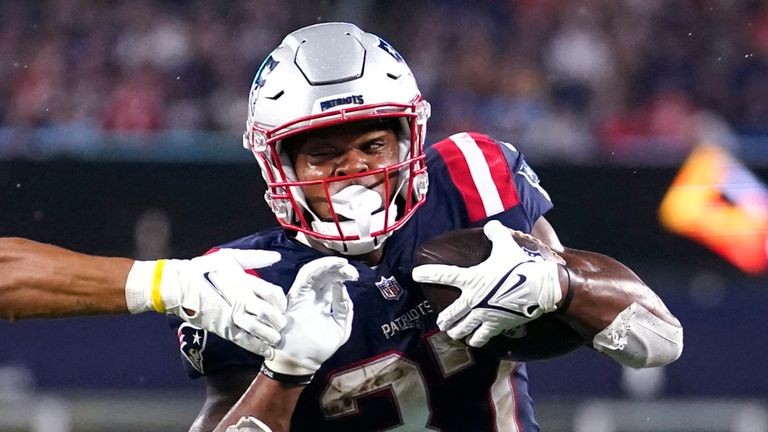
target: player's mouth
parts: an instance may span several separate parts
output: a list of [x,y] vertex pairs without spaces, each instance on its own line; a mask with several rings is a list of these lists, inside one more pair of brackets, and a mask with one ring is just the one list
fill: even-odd
[[350,186],[362,186],[370,190],[383,194],[385,178],[375,179],[376,178],[365,181],[357,180],[330,182],[328,186],[330,196],[332,197],[346,188]]
[[320,221],[333,223],[354,220],[358,217],[364,214],[375,214],[381,212],[385,207],[385,203],[382,196],[382,191],[358,185],[350,185],[345,188],[340,190],[337,194],[331,195],[331,203],[324,197],[308,197],[307,201],[311,206],[316,216]]
[[[353,220],[353,219],[343,216],[337,213],[337,219],[335,219],[339,222],[349,221]],[[326,222],[331,223],[335,222],[333,218],[331,217],[324,217],[318,219],[322,222]],[[374,210],[374,214],[378,213],[383,210],[383,206],[375,211]]]

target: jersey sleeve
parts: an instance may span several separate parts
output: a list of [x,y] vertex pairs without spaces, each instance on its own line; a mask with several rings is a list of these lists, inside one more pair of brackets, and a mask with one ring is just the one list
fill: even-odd
[[180,353],[185,370],[190,378],[197,378],[232,367],[251,367],[258,368],[263,361],[262,357],[248,351],[212,333],[185,322],[172,314],[169,318],[169,325],[177,333]]
[[458,199],[465,214],[467,226],[482,226],[488,219],[497,219],[509,227],[529,232],[536,220],[553,207],[550,197],[540,183],[537,175],[525,160],[522,154],[511,144],[495,140],[483,134],[466,132],[456,134],[431,146],[439,155],[438,163],[429,165],[430,171],[434,168],[438,171],[442,181],[449,178],[455,192],[454,196]]
[[[169,315],[168,322],[171,329],[176,332],[177,340],[183,365],[189,377],[196,378],[207,375],[232,367],[250,367],[259,368],[264,358],[251,352],[213,333],[195,326],[174,315]],[[245,249],[269,249],[271,236],[269,235],[271,231],[267,230],[266,234],[256,234],[232,241],[209,249],[204,255],[208,255],[224,248]],[[250,274],[261,277],[255,270],[245,270]]]

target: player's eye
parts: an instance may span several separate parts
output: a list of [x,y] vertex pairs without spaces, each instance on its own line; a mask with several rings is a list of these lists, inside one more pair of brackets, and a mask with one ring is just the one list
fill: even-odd
[[316,159],[325,159],[333,157],[337,153],[335,149],[331,147],[325,146],[318,147],[307,149],[306,153],[309,158]]
[[366,143],[365,147],[364,145],[364,150],[367,151],[373,152],[380,151],[384,149],[386,145],[383,140],[374,140]]

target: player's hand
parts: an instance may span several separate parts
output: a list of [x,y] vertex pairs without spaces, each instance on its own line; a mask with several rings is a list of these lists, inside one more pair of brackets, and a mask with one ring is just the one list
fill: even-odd
[[150,310],[171,313],[196,326],[225,338],[250,351],[263,356],[272,356],[272,346],[280,342],[282,330],[287,321],[284,313],[288,302],[282,288],[244,271],[268,266],[280,260],[280,253],[258,250],[221,249],[210,254],[189,260],[137,261],[130,272],[126,284],[126,297],[129,309],[133,314]]
[[414,268],[412,274],[414,280],[423,283],[431,283],[455,286],[461,290],[461,295],[438,315],[437,323],[440,329],[456,340],[467,339],[467,344],[474,347],[482,346],[495,336],[506,330],[517,327],[556,309],[556,305],[562,296],[558,273],[558,264],[526,253],[515,241],[509,229],[494,219],[484,226],[484,233],[492,243],[491,255],[483,262],[470,268],[438,264],[428,264]]
[[274,355],[265,359],[266,373],[273,372],[285,375],[306,377],[308,381],[325,360],[331,357],[349,338],[351,332],[353,316],[353,305],[344,283],[357,280],[359,276],[357,270],[342,257],[324,257],[307,263],[300,269],[288,294],[287,323],[282,332],[282,339],[274,350]]

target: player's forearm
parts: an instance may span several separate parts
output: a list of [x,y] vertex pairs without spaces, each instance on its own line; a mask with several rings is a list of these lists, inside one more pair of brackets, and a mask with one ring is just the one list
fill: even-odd
[[287,385],[259,374],[237,403],[229,411],[213,432],[225,432],[227,427],[236,424],[241,417],[250,416],[255,417],[268,426],[274,432],[287,432],[290,428],[291,417],[304,386]]
[[[661,300],[633,271],[613,258],[596,253],[566,248],[560,254],[566,261],[570,275],[570,281],[573,296],[570,304],[563,315],[571,325],[584,335],[592,336],[604,329],[623,311],[634,302],[643,306],[660,319],[672,325],[680,327],[680,323],[668,310]],[[568,282],[567,277],[561,272],[561,283],[565,286]]]
[[127,312],[124,287],[127,275],[133,263],[131,259],[99,257],[81,254],[58,247],[18,238],[0,238],[0,318],[11,320],[39,317],[58,317]]
[[566,249],[562,254],[567,263],[568,271],[563,282],[561,271],[561,284],[566,285],[570,275],[570,288],[573,295],[571,302],[561,317],[590,341],[590,346],[621,364],[632,368],[658,367],[671,363],[681,356],[683,345],[683,330],[679,321],[671,314],[658,296],[649,288],[628,268],[612,258],[595,253]]

